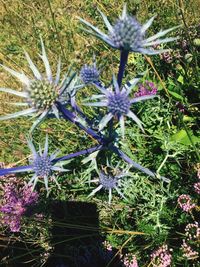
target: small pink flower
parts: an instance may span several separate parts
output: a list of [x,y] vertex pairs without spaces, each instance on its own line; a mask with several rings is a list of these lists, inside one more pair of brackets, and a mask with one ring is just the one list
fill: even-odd
[[155,95],[157,93],[157,89],[154,83],[149,81],[145,81],[145,84],[141,84],[139,85],[139,89],[134,95],[134,97],[139,97],[149,95]]
[[200,182],[196,183],[194,185],[195,192],[198,194],[200,194]]
[[198,224],[198,222],[194,222],[196,223],[191,223],[186,226],[185,230],[185,234],[187,238],[187,239],[192,240],[194,240],[200,238],[200,228]]
[[124,263],[125,267],[138,267],[138,265],[137,260],[135,255],[127,254],[126,254],[123,260],[123,265]]
[[181,195],[180,195],[178,199],[178,203],[181,209],[182,207],[183,211],[188,212],[189,212],[194,208],[197,206],[193,203],[192,202],[192,201],[189,195],[183,194]]
[[198,252],[192,249],[192,248],[188,243],[187,244],[185,240],[183,240],[183,245],[182,243],[181,247],[183,254],[183,256],[187,258],[188,259],[193,259],[197,257],[198,257]]
[[111,245],[108,241],[104,241],[103,244],[105,248],[109,251],[113,251],[111,250],[113,249]]
[[4,196],[1,201],[0,204],[1,220],[1,224],[6,225],[9,227],[12,232],[19,232],[20,228],[20,222],[22,217],[25,213],[28,207],[28,206],[32,205],[36,203],[38,199],[38,193],[32,191],[32,188],[24,183],[19,185],[19,183],[17,183],[17,179],[15,182],[16,177],[12,177],[12,180],[8,180],[10,181],[4,183],[2,187],[3,192]]
[[172,256],[170,252],[171,251],[173,250],[169,249],[171,250],[168,250],[168,246],[166,245],[162,245],[161,247],[156,250],[156,251],[151,254],[151,262],[154,267],[167,267],[171,265],[172,260]]

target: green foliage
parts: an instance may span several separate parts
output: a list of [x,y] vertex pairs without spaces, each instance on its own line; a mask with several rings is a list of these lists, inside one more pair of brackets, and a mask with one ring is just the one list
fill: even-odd
[[[152,32],[156,32],[160,28],[168,28],[178,24],[182,24],[185,18],[184,26],[176,33],[180,35],[180,42],[171,46],[170,55],[173,59],[168,63],[158,56],[152,58],[154,69],[149,64],[145,57],[137,54],[130,54],[124,82],[132,78],[136,75],[143,76],[141,83],[146,80],[153,81],[158,89],[158,98],[133,105],[134,109],[144,124],[145,134],[128,118],[125,139],[119,143],[120,147],[131,159],[156,172],[158,178],[151,178],[142,174],[133,168],[128,169],[130,176],[124,179],[123,190],[126,200],[121,199],[114,191],[111,207],[107,204],[108,192],[102,190],[93,199],[88,199],[88,195],[95,188],[88,181],[97,177],[95,156],[85,161],[83,156],[70,162],[71,170],[66,174],[61,175],[57,180],[61,185],[61,191],[53,185],[48,201],[42,187],[38,188],[41,200],[36,208],[38,213],[43,213],[45,220],[33,219],[24,219],[22,230],[19,236],[13,234],[13,240],[20,239],[24,244],[29,243],[33,244],[41,252],[35,259],[38,267],[48,259],[46,254],[51,253],[55,244],[51,239],[52,228],[59,221],[53,221],[50,207],[53,202],[84,202],[96,205],[99,217],[99,223],[93,231],[100,232],[114,248],[137,255],[139,266],[147,266],[150,262],[150,254],[165,242],[173,251],[173,266],[199,266],[198,259],[190,260],[185,259],[180,249],[185,227],[188,223],[199,220],[200,199],[198,194],[194,192],[193,184],[198,181],[195,167],[199,161],[199,146],[200,140],[199,117],[199,97],[200,93],[199,70],[199,41],[196,24],[198,20],[197,10],[198,1],[136,1],[127,1],[129,13],[135,13],[142,23],[153,15],[157,14]],[[109,85],[112,73],[117,71],[119,59],[119,54],[92,37],[87,38],[86,34],[82,34],[76,18],[77,15],[89,19],[103,27],[100,17],[96,9],[97,5],[112,21],[120,14],[123,1],[90,1],[63,1],[59,0],[49,1],[9,1],[0,3],[1,24],[0,49],[0,63],[7,63],[11,67],[17,69],[22,66],[25,72],[29,70],[22,55],[22,47],[32,54],[36,61],[39,50],[39,35],[42,34],[49,54],[50,61],[55,69],[58,55],[62,54],[63,72],[72,64],[79,70],[83,64],[91,62],[91,57],[95,52],[98,65],[102,66],[102,81]],[[60,149],[62,156],[95,144],[95,140],[88,140],[83,132],[68,122],[62,120],[50,119],[39,127],[34,134],[36,145],[43,142],[48,132],[50,143],[50,150]],[[13,162],[23,164],[28,163],[29,151],[25,145],[26,141],[26,135],[32,123],[30,120],[19,119],[14,121],[3,121],[0,125],[0,160],[8,164]],[[177,204],[177,198],[182,194],[188,194],[192,197],[198,208],[191,213],[184,213]],[[2,115],[12,111],[17,111],[16,107],[9,108],[7,102],[11,102],[15,98],[1,93],[0,98],[0,111]],[[1,71],[1,87],[19,87],[19,84]],[[78,101],[89,96],[95,90],[92,86],[78,92]],[[88,117],[99,117],[98,109],[82,107]],[[76,229],[79,221],[71,223],[66,220],[67,214],[59,228],[72,226]],[[111,157],[106,154],[114,167],[119,163],[119,158],[115,155]],[[136,235],[127,243],[130,234],[124,231],[135,231],[144,233],[144,235]],[[97,168],[105,167],[105,154],[98,153],[97,157],[103,159]],[[70,245],[66,242],[70,236],[64,235],[63,246],[67,252]],[[183,2],[185,12],[182,16],[177,2]],[[181,43],[184,39],[188,42],[187,51],[182,50]],[[169,183],[162,182],[160,175],[170,179]],[[183,105],[184,111],[179,110],[177,102]],[[10,235],[6,230],[1,228],[3,234]],[[32,247],[28,249],[25,253],[31,254]],[[128,167],[120,162],[121,169]],[[10,248],[10,252],[15,245],[14,240]],[[28,181],[30,177],[23,176],[24,180]],[[10,257],[14,262],[15,258],[11,253]],[[116,134],[120,137],[120,133],[116,129]],[[121,230],[120,234],[115,230]]]

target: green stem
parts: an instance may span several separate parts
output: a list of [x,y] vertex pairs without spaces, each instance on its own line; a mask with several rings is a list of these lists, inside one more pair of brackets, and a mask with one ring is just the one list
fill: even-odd
[[53,11],[51,5],[50,0],[47,0],[51,15],[54,27],[56,32],[57,38],[59,42],[62,53],[65,60],[66,60],[66,57],[62,44],[59,33],[56,23]]

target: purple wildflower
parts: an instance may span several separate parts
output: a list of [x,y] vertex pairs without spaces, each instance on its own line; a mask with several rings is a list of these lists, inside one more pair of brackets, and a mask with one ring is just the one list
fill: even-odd
[[192,201],[189,195],[183,194],[181,195],[180,195],[178,199],[178,203],[181,209],[183,209],[183,211],[188,212],[189,212],[194,208],[197,206],[193,203],[192,202]]
[[20,188],[17,182],[14,183],[10,181],[3,186],[3,191],[4,197],[1,204],[0,205],[1,217],[1,221],[3,225],[5,225],[9,226],[10,230],[13,232],[18,232],[20,231],[21,223],[20,224],[21,220],[22,217],[25,213],[28,207],[36,203],[38,199],[38,194],[37,192],[33,192],[31,187],[26,184],[24,184]]
[[29,182],[29,184],[33,184],[33,188],[34,190],[36,184],[37,184],[39,178],[43,178],[47,192],[48,192],[49,188],[48,185],[50,177],[52,178],[52,179],[57,185],[60,189],[60,186],[57,181],[56,177],[52,174],[53,171],[57,171],[62,172],[67,171],[67,170],[61,167],[57,166],[54,165],[53,161],[56,157],[59,152],[57,151],[50,155],[48,153],[48,136],[46,136],[45,144],[43,153],[40,148],[39,154],[36,150],[31,140],[29,139],[28,138],[28,143],[29,147],[32,152],[32,157],[30,161],[30,162],[32,166],[31,170],[35,172],[33,176]]
[[172,256],[169,251],[167,245],[162,245],[160,248],[151,254],[151,261],[153,266],[156,267],[167,267],[171,265],[172,257]]
[[94,62],[93,65],[88,65],[86,64],[81,68],[80,75],[81,80],[86,84],[90,84],[96,82],[100,81],[99,80],[100,71],[98,70],[96,66],[96,62]]
[[139,85],[139,89],[134,95],[135,97],[139,97],[151,95],[156,95],[157,91],[157,89],[154,83],[153,82],[145,81],[145,84],[141,84]]
[[129,117],[135,121],[140,128],[144,131],[142,124],[143,124],[139,119],[131,110],[131,105],[138,102],[150,99],[156,96],[152,94],[140,96],[138,97],[130,98],[129,95],[130,94],[132,89],[137,83],[139,79],[133,79],[123,86],[121,90],[115,76],[113,74],[113,82],[112,87],[108,88],[105,88],[96,84],[97,88],[101,91],[101,94],[93,96],[93,99],[98,99],[99,97],[100,101],[98,102],[88,103],[84,104],[90,106],[107,107],[108,111],[108,112],[102,119],[99,124],[99,130],[102,130],[107,124],[111,119],[116,118],[120,123],[122,135],[124,138],[125,126],[124,128],[125,118],[126,116]]
[[126,172],[120,172],[120,173],[115,175],[110,173],[105,173],[104,171],[100,171],[99,174],[99,178],[97,179],[92,180],[89,182],[99,182],[100,185],[91,192],[88,197],[90,197],[92,196],[102,189],[108,190],[109,194],[109,199],[108,203],[110,204],[112,199],[112,190],[115,189],[120,196],[125,199],[126,199],[122,192],[121,192],[119,188],[121,185],[120,181],[122,177],[127,176],[128,176],[128,173]]
[[178,39],[173,37],[163,38],[166,34],[177,28],[178,27],[174,27],[163,31],[161,30],[156,34],[150,37],[145,38],[146,32],[149,28],[153,22],[154,16],[150,19],[142,26],[134,17],[130,16],[127,12],[126,3],[123,8],[122,15],[116,21],[112,26],[105,14],[99,10],[100,13],[109,32],[106,34],[96,27],[95,27],[90,23],[80,18],[80,21],[88,27],[85,31],[101,39],[113,48],[118,49],[122,51],[135,52],[151,55],[159,54],[167,51],[163,49],[159,50],[155,50],[151,48],[158,44],[167,43]]

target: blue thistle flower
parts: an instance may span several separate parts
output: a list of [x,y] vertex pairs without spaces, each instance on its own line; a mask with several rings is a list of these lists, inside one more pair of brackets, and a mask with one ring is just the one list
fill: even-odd
[[97,70],[96,63],[93,63],[93,65],[88,65],[86,64],[81,68],[80,75],[81,80],[86,84],[89,84],[94,83],[99,81],[100,70],[99,72],[98,68]]
[[171,37],[163,39],[161,37],[165,36],[168,33],[172,31],[178,27],[173,27],[163,31],[160,31],[156,34],[146,39],[145,40],[145,36],[146,32],[151,25],[154,19],[154,16],[149,20],[143,25],[142,25],[133,17],[127,14],[127,9],[125,4],[123,9],[122,14],[113,26],[110,23],[108,19],[104,13],[99,10],[105,24],[108,29],[108,34],[106,34],[90,23],[80,18],[80,21],[88,27],[88,29],[83,29],[87,32],[101,39],[107,43],[107,44],[116,49],[141,53],[150,55],[159,54],[167,51],[166,49],[160,50],[148,49],[148,47],[154,47],[152,46],[177,40],[177,38]]
[[139,80],[138,78],[132,80],[127,84],[120,90],[118,83],[115,76],[113,74],[113,86],[114,90],[112,90],[112,87],[107,89],[104,88],[100,86],[96,85],[99,90],[100,90],[102,94],[98,95],[92,96],[92,99],[99,99],[101,100],[99,102],[87,103],[84,104],[90,106],[107,107],[108,111],[108,112],[102,119],[99,124],[99,130],[102,130],[112,118],[116,118],[119,120],[123,138],[124,136],[125,129],[124,124],[125,124],[124,117],[127,116],[134,120],[138,125],[141,129],[143,132],[144,130],[142,124],[143,124],[139,119],[131,110],[131,104],[141,101],[153,98],[156,96],[154,95],[148,95],[139,97],[135,97],[131,99],[129,96],[130,93],[132,88],[136,85]]
[[74,76],[75,75],[71,75],[71,77],[66,77],[59,86],[60,77],[61,63],[60,58],[58,62],[56,77],[54,80],[48,59],[46,53],[43,41],[41,38],[42,54],[40,56],[44,64],[46,72],[46,76],[40,73],[38,69],[32,61],[30,57],[26,51],[25,54],[26,58],[33,73],[34,79],[30,78],[23,73],[18,72],[11,69],[5,66],[1,66],[12,75],[19,79],[25,87],[22,92],[7,88],[0,88],[0,91],[8,93],[24,98],[25,102],[15,103],[18,106],[26,106],[29,108],[24,110],[11,114],[0,117],[0,120],[4,120],[14,118],[21,116],[33,115],[37,117],[31,128],[31,133],[35,127],[44,120],[44,119],[49,113],[53,113],[59,119],[59,112],[56,105],[56,102],[59,101],[62,103],[66,103],[66,97],[68,96],[63,97],[65,92],[69,87],[70,83]]
[[[88,196],[89,197],[93,196],[94,195],[99,191],[102,189],[108,190],[109,194],[109,199],[108,203],[111,204],[112,196],[112,190],[115,189],[120,196],[125,199],[126,199],[122,192],[121,192],[119,188],[121,185],[121,178],[128,175],[128,173],[126,172],[118,172],[119,174],[114,175],[114,174],[103,172],[105,171],[100,171],[99,174],[99,179],[95,179],[90,181],[91,182],[99,182],[100,185],[91,192]],[[114,172],[115,172],[119,170],[114,170]]]
[[[32,186],[33,191],[39,179],[42,178],[44,179],[44,183],[47,191],[48,193],[49,187],[48,188],[49,178],[55,182],[60,189],[60,186],[57,181],[55,176],[52,171],[57,171],[61,172],[68,171],[68,170],[63,168],[60,166],[56,166],[56,163],[61,160],[63,161],[68,159],[68,157],[63,157],[60,159],[55,157],[58,155],[59,151],[56,151],[50,155],[48,153],[48,136],[46,135],[44,150],[42,152],[41,146],[39,146],[39,152],[37,152],[30,138],[27,139],[28,145],[32,153],[30,160],[30,165],[11,168],[5,169],[0,169],[0,176],[5,175],[7,175],[11,173],[17,173],[32,172],[34,173],[31,179],[28,184],[28,185]],[[69,158],[73,157],[73,153],[69,157]]]
[[29,184],[33,184],[33,189],[34,189],[37,183],[39,178],[43,178],[47,192],[48,192],[48,187],[49,177],[56,183],[59,188],[60,188],[60,186],[57,181],[55,176],[51,173],[54,171],[59,171],[63,172],[64,171],[68,171],[68,170],[58,166],[55,166],[53,162],[59,152],[57,151],[50,155],[48,155],[48,136],[46,136],[45,147],[44,145],[44,149],[43,153],[40,146],[39,153],[37,153],[35,148],[31,140],[29,139],[27,140],[28,142],[29,147],[32,153],[32,157],[30,160],[31,168],[28,170],[34,172],[33,176],[29,182]]

